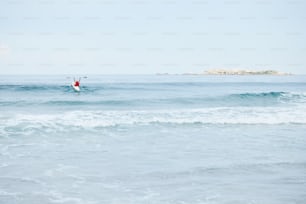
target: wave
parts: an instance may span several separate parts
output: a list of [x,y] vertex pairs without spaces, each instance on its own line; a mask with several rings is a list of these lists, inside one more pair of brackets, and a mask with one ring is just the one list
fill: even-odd
[[121,98],[113,98],[109,96],[78,97],[80,98],[61,96],[64,99],[52,99],[52,96],[41,98],[34,97],[26,99],[22,98],[18,100],[14,99],[14,100],[4,98],[0,99],[0,106],[30,106],[37,105],[41,106],[60,107],[67,106],[71,107],[76,106],[88,107],[92,106],[121,107],[141,106],[139,107],[154,106],[159,106],[161,107],[171,105],[171,106],[192,105],[197,105],[201,107],[219,107],[252,106],[275,106],[285,104],[306,104],[306,93],[277,92],[263,92],[261,93],[244,93],[232,94],[221,96],[202,96],[194,97],[190,96],[182,97],[161,96],[165,98],[156,98],[159,96],[151,96],[146,98],[142,98],[142,95],[139,95]]
[[24,91],[39,91],[56,90],[60,90],[67,87],[68,86],[64,86],[48,85],[0,85],[0,90],[11,91],[15,91],[19,92]]
[[24,133],[28,131],[35,130],[51,131],[56,130],[69,131],[74,128],[88,129],[121,126],[161,124],[186,125],[201,125],[214,124],[218,125],[229,124],[239,124],[243,125],[254,124],[272,125],[287,124],[306,124],[306,115],[301,113],[306,112],[306,108],[287,108],[276,108],[246,107],[236,107],[232,108],[213,108],[197,109],[175,110],[140,110],[128,111],[124,110],[120,111],[67,111],[63,113],[51,114],[18,114],[11,116],[0,116],[0,133],[3,133],[13,131],[19,131]]
[[278,102],[280,103],[291,102],[295,103],[306,102],[306,93],[302,93],[284,92],[263,92],[259,93],[246,93],[236,94],[232,94],[225,98],[231,99],[235,99],[243,101],[248,101],[252,103],[261,102],[267,103],[270,102]]
[[288,99],[292,99],[301,98],[306,99],[306,93],[282,92],[263,92],[259,93],[249,93],[233,94],[229,96],[236,97],[237,97],[245,99],[262,98],[273,98]]
[[259,98],[257,97],[264,98],[269,97],[273,98],[277,98],[282,96],[287,93],[285,92],[264,92],[260,93],[249,93],[235,94],[229,95],[233,97],[248,98]]

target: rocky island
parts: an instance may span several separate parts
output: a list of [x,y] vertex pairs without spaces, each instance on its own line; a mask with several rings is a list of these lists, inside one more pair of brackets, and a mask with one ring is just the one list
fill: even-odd
[[202,72],[204,73],[187,73],[184,75],[292,75],[289,73],[285,73],[273,70],[262,70],[258,71],[246,70],[235,70],[217,69],[211,69],[213,70],[209,70]]

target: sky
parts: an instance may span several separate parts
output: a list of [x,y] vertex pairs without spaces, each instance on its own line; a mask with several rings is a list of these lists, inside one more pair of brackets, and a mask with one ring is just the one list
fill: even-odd
[[298,74],[306,74],[306,0],[300,0],[128,0],[0,0],[0,74],[144,74],[167,73],[175,74],[188,73],[198,73],[211,69],[235,69],[266,70],[270,69]]

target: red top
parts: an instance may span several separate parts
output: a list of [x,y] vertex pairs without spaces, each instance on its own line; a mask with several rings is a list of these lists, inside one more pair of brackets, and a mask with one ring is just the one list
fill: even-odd
[[80,85],[79,81],[75,81],[74,86],[79,86]]

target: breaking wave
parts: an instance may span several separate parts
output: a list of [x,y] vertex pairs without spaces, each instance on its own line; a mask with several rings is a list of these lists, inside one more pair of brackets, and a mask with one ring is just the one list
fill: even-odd
[[18,114],[8,117],[0,117],[0,132],[15,131],[24,132],[35,129],[37,130],[42,129],[47,130],[68,131],[74,128],[88,129],[118,126],[160,124],[188,125],[201,124],[255,124],[265,124],[269,125],[286,124],[306,124],[306,115],[300,113],[306,112],[306,108],[301,107],[299,108],[272,108],[250,107],[236,107],[232,108],[215,108],[197,109],[175,110],[161,110],[125,111],[68,111],[63,113],[49,114]]

